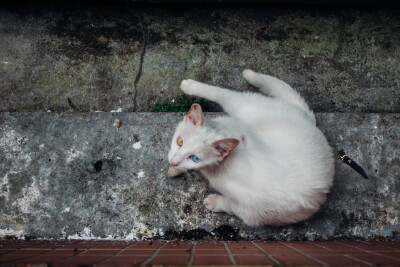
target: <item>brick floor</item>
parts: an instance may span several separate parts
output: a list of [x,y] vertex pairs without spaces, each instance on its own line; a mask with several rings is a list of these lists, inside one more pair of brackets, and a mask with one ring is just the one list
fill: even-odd
[[35,265],[56,267],[69,266],[122,266],[145,265],[251,265],[318,266],[400,266],[400,241],[392,242],[343,241],[289,242],[270,241],[238,242],[174,241],[92,241],[76,240],[58,241],[34,240],[30,241],[16,240],[0,240],[0,266],[31,266]]

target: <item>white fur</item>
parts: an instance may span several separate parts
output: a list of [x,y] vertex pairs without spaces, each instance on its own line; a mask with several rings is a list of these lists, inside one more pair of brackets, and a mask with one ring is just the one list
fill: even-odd
[[[333,181],[334,171],[334,162],[331,149],[321,131],[316,127],[314,115],[302,97],[287,84],[273,77],[256,73],[250,70],[245,70],[242,75],[250,83],[272,97],[265,96],[260,94],[247,92],[242,93],[207,85],[193,80],[182,80],[181,88],[186,94],[199,96],[219,103],[230,116],[219,117],[199,125],[195,125],[186,117],[176,128],[168,158],[178,169],[187,170],[195,169],[201,172],[221,195],[211,194],[204,201],[205,207],[215,212],[223,212],[236,215],[249,225],[281,225],[294,223],[307,219],[318,210],[325,200]],[[225,138],[233,138],[240,141],[229,155],[223,158],[211,143]],[[192,154],[202,159],[198,164],[189,158]],[[178,147],[176,140],[180,136],[183,140],[183,146]]]

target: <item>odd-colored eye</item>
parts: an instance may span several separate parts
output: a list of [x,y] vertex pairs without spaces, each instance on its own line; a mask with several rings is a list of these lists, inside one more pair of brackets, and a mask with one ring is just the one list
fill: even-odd
[[183,139],[180,137],[178,137],[177,140],[177,144],[180,146],[184,145],[183,144]]
[[196,163],[200,162],[200,160],[197,156],[193,155],[191,157],[192,161]]

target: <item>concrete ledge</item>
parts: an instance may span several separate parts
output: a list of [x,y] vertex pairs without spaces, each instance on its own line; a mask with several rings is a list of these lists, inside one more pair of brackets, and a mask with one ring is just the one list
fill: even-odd
[[[336,163],[336,179],[327,202],[317,214],[309,220],[300,224],[277,228],[273,227],[249,228],[234,217],[223,214],[212,214],[203,207],[202,200],[212,190],[205,179],[193,172],[190,176],[171,179],[167,177],[167,154],[174,127],[184,114],[136,113],[0,113],[0,236],[47,238],[94,238],[127,239],[155,238],[228,239],[272,239],[283,240],[306,239],[371,239],[377,236],[383,239],[399,239],[400,171],[400,114],[341,114],[327,113],[317,114],[317,121],[333,148],[342,148],[366,170],[371,179],[366,180],[338,159]],[[119,130],[113,125],[116,118],[122,122]],[[214,113],[206,116],[219,116]]]

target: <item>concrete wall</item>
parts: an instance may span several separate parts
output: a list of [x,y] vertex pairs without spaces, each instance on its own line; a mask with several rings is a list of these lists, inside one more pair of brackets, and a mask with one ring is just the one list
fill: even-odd
[[[180,93],[178,86],[182,79],[190,78],[217,85],[242,90],[251,90],[239,75],[245,67],[276,76],[286,81],[299,90],[316,112],[400,112],[399,76],[400,72],[400,15],[399,9],[370,9],[276,8],[268,6],[224,5],[212,6],[122,5],[82,5],[74,4],[69,6],[33,5],[10,7],[0,7],[0,93],[1,111],[66,111],[73,110],[66,99],[70,98],[75,110],[83,112],[100,110],[108,111],[120,108],[124,111],[153,111],[155,101],[162,102],[176,100]],[[209,111],[219,111],[218,107],[209,104]]]

